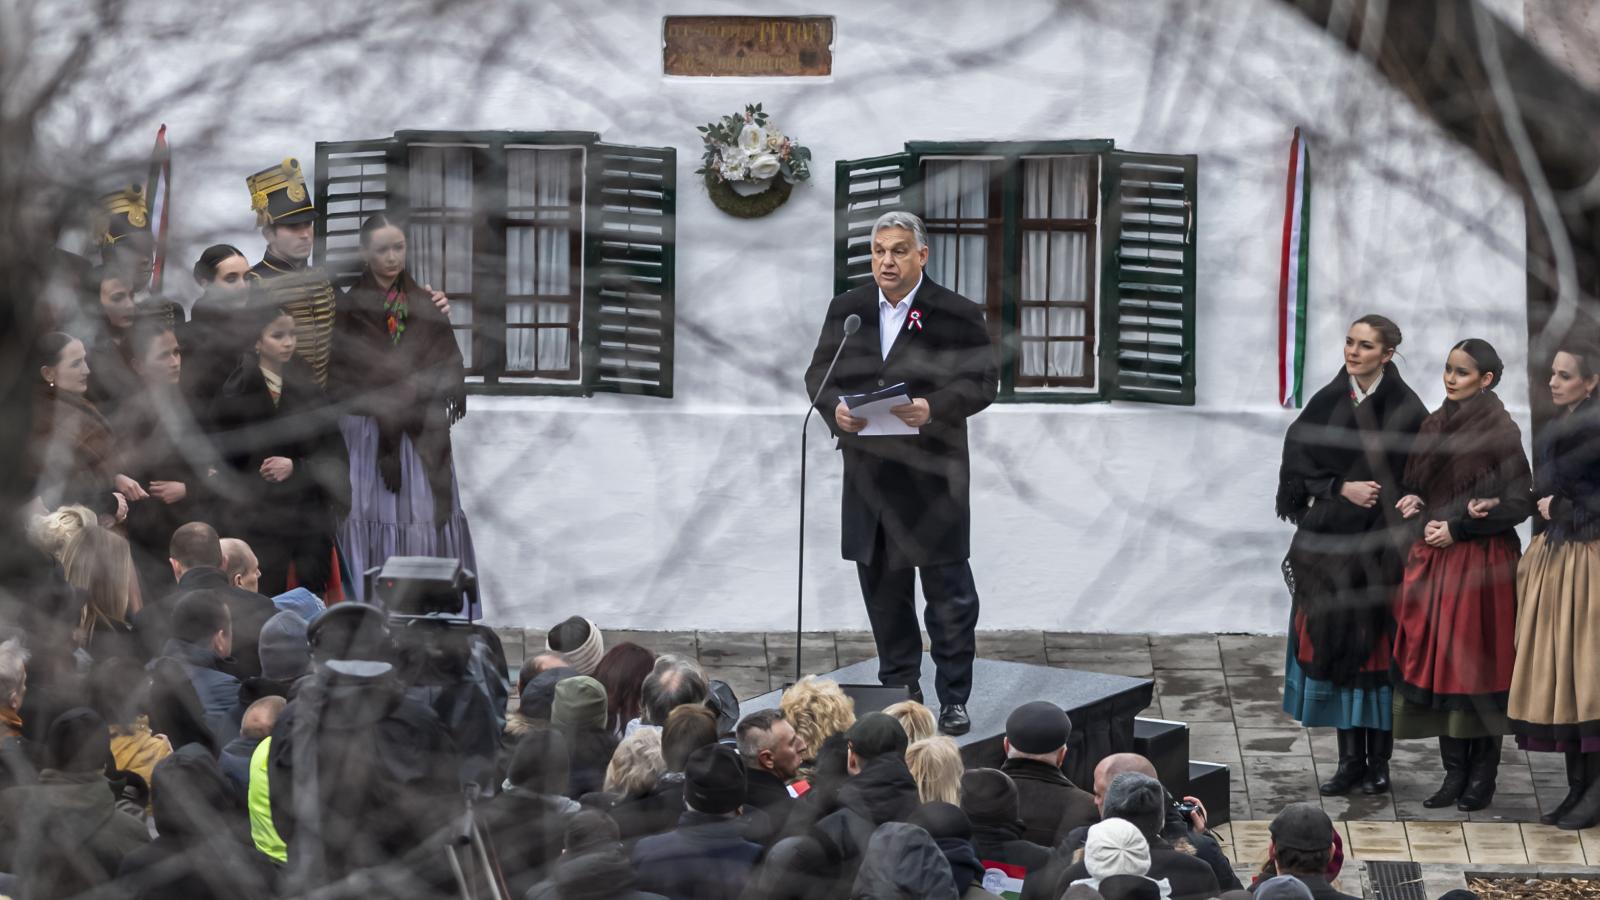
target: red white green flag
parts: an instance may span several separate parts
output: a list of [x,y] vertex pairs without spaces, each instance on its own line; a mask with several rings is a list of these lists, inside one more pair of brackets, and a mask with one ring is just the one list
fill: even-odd
[[984,890],[991,894],[997,895],[1005,900],[1019,900],[1028,869],[1019,866],[990,860],[981,860],[980,864],[985,868],[982,885]]
[[161,123],[151,157],[145,195],[149,204],[149,217],[154,239],[151,286],[152,293],[160,293],[162,289],[168,239],[170,192],[171,159],[166,137],[167,125]]
[[1309,154],[1298,126],[1294,131],[1290,147],[1284,223],[1278,310],[1279,364],[1279,399],[1284,409],[1301,407],[1302,396],[1309,265],[1309,215],[1310,211]]

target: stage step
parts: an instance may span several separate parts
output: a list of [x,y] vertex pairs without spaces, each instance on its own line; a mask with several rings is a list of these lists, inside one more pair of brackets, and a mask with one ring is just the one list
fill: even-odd
[[1135,718],[1134,723],[1134,751],[1150,760],[1158,773],[1158,778],[1173,796],[1180,797],[1190,793],[1189,731],[1186,723],[1174,721],[1148,718]]
[[1208,825],[1221,825],[1230,822],[1231,798],[1230,770],[1226,764],[1192,760],[1188,764],[1188,790],[1183,795],[1194,796],[1205,805],[1208,816]]

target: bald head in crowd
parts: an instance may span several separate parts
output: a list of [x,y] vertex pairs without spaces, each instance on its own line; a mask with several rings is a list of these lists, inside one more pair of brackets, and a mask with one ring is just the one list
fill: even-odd
[[169,559],[175,579],[181,579],[185,573],[191,569],[203,567],[221,569],[223,565],[223,554],[218,535],[213,527],[203,522],[189,522],[176,529],[169,543]]
[[1141,755],[1132,753],[1117,753],[1106,757],[1095,767],[1093,790],[1096,805],[1103,809],[1105,797],[1110,785],[1119,774],[1136,773],[1158,779],[1157,771],[1151,762]]
[[253,592],[259,592],[260,567],[257,557],[247,542],[237,538],[225,538],[220,541],[223,562],[221,566],[231,585]]
[[240,730],[241,735],[250,739],[264,739],[270,735],[287,701],[281,696],[267,696],[256,701],[247,708],[242,718]]

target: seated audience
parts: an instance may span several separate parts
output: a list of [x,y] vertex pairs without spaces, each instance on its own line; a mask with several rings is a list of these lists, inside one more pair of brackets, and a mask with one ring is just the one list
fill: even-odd
[[[1103,819],[1120,818],[1131,822],[1144,837],[1150,849],[1151,862],[1148,878],[1169,881],[1172,900],[1209,900],[1219,893],[1216,876],[1208,864],[1192,855],[1176,849],[1160,837],[1168,807],[1165,790],[1155,778],[1138,773],[1128,772],[1117,776],[1106,791],[1101,810]],[[1058,897],[1063,889],[1074,881],[1088,877],[1087,866],[1080,860],[1063,869],[1059,864],[1066,861],[1058,851],[1050,865],[1029,874],[1024,886],[1024,900],[1036,897]]]
[[603,789],[605,800],[600,801],[608,808],[620,802],[641,797],[655,787],[666,769],[661,747],[662,731],[654,729],[640,729],[622,740],[608,763]]
[[151,782],[155,766],[173,752],[172,744],[164,734],[152,733],[144,707],[147,701],[150,682],[149,674],[135,661],[123,658],[114,658],[97,664],[89,677],[92,706],[109,726],[111,752],[115,769],[136,773],[148,786]]
[[157,838],[124,857],[117,876],[122,895],[133,900],[164,900],[171,897],[192,900],[265,900],[274,896],[275,873],[269,861],[250,846],[235,795],[215,761],[208,756],[184,752],[164,760],[156,767],[151,794]]
[[135,599],[138,583],[128,542],[114,531],[97,527],[84,529],[69,541],[63,553],[62,566],[67,582],[78,591],[84,602],[76,633],[77,644],[94,662],[114,658],[142,659],[129,617],[137,607]]
[[962,900],[984,900],[991,896],[984,888],[985,868],[973,843],[971,825],[966,814],[953,804],[941,801],[928,801],[913,814],[909,823],[924,828],[946,858],[956,888]]
[[267,620],[259,632],[256,647],[259,675],[242,678],[239,695],[239,705],[243,709],[266,697],[289,698],[296,683],[311,672],[311,660],[308,622],[295,612],[280,611]]
[[244,711],[238,736],[223,747],[218,760],[222,771],[238,798],[248,797],[251,761],[258,746],[270,736],[278,718],[286,704],[285,698],[278,696],[266,696],[254,702]]
[[[1328,882],[1328,873],[1335,848],[1335,830],[1329,817],[1320,807],[1307,803],[1295,803],[1284,808],[1273,820],[1269,828],[1271,839],[1264,875],[1289,876],[1302,883],[1316,900],[1356,900],[1351,895],[1339,892]],[[1256,890],[1258,896],[1265,885],[1264,881]]]
[[787,784],[797,776],[801,762],[809,757],[808,749],[779,710],[761,710],[746,716],[737,726],[736,739],[739,752],[747,767],[747,806],[762,810],[768,817],[775,835],[783,831],[795,800]]
[[1051,852],[1049,848],[1025,840],[1023,824],[1019,817],[1019,788],[1001,769],[980,768],[966,771],[961,778],[961,807],[971,823],[974,843],[980,858],[1031,871],[1041,869],[1050,862]]
[[893,704],[883,709],[884,713],[893,717],[900,722],[907,735],[908,741],[913,744],[938,734],[936,721],[932,711],[924,705],[914,700],[905,700]]
[[641,714],[643,683],[653,669],[656,657],[651,651],[633,642],[622,642],[610,648],[601,659],[593,676],[605,688],[607,699],[607,727],[620,740],[628,724]]
[[49,725],[42,750],[44,767],[36,783],[14,786],[0,792],[0,870],[16,876],[23,897],[56,900],[86,896],[105,886],[118,871],[125,857],[151,840],[145,824],[119,807],[106,773],[111,764],[109,732],[104,721],[92,710],[80,707],[66,710]]
[[[632,862],[622,848],[616,824],[606,814],[593,810],[583,810],[574,815],[567,824],[563,852],[554,865],[554,876],[527,892],[524,900],[666,900],[662,895],[637,890],[637,878]],[[654,729],[647,729],[645,733],[660,735]]]
[[546,638],[546,649],[560,654],[568,666],[578,671],[580,675],[593,676],[604,654],[603,636],[599,628],[589,621],[579,616],[572,616],[550,629]]
[[173,612],[173,635],[163,645],[161,657],[179,662],[199,701],[201,714],[219,747],[237,735],[237,723],[233,714],[238,704],[239,680],[223,670],[223,662],[231,655],[233,634],[229,608],[216,591],[198,590],[182,593]]
[[640,726],[662,727],[670,713],[679,706],[704,703],[709,693],[709,684],[704,674],[696,663],[671,654],[664,654],[657,658],[654,668],[644,681],[641,690],[641,720],[636,723],[630,722],[625,731],[630,732]]
[[30,654],[20,639],[11,638],[0,642],[0,790],[18,783],[34,780],[33,748],[24,736],[22,710],[27,691],[27,666]]
[[222,569],[229,585],[258,595],[261,572],[258,558],[247,542],[239,538],[227,537],[220,540],[223,557]]
[[683,705],[672,711],[661,730],[661,745],[665,771],[652,789],[632,799],[617,803],[610,812],[618,824],[623,840],[631,844],[643,836],[663,833],[673,827],[683,812],[685,767],[694,751],[717,740],[715,716],[702,705]]
[[828,737],[846,732],[855,721],[854,702],[836,682],[808,674],[785,690],[780,701],[780,708],[799,736],[813,752],[819,751]]
[[550,724],[563,734],[570,754],[571,763],[567,795],[573,799],[602,790],[606,765],[618,743],[607,726],[607,700],[604,687],[592,677],[580,675],[560,681],[556,686]]
[[520,898],[548,875],[547,868],[560,856],[567,825],[581,807],[568,797],[569,748],[562,734],[553,728],[538,726],[525,733],[515,748],[504,791],[476,811],[481,825],[493,840],[512,897]]
[[737,900],[762,854],[761,846],[746,839],[739,813],[746,797],[745,766],[734,749],[712,742],[693,751],[685,762],[683,794],[685,809],[672,832],[644,838],[635,846],[632,857],[641,887],[675,900]]
[[958,745],[949,736],[936,735],[911,742],[906,751],[905,760],[908,768],[917,784],[919,798],[924,804],[937,801],[959,806],[961,802],[961,790],[964,765]]
[[1052,702],[1036,701],[1021,705],[1008,716],[1003,746],[1007,757],[1000,769],[1016,782],[1021,797],[1020,814],[1024,827],[1023,839],[1050,848],[1070,831],[1099,821],[1100,815],[1093,796],[1074,785],[1063,770],[1072,726],[1068,715]]
[[953,900],[961,896],[940,848],[923,828],[908,823],[890,822],[873,831],[865,853],[865,859],[855,876],[850,893],[851,900],[901,900],[905,898],[926,898],[930,900]]
[[235,640],[224,670],[241,679],[261,674],[257,649],[258,638],[263,627],[278,611],[272,601],[251,589],[234,584],[223,569],[224,559],[221,541],[212,525],[201,522],[190,522],[179,527],[173,534],[168,548],[170,565],[177,580],[176,586],[167,596],[148,605],[134,618],[134,627],[148,656],[163,655],[166,642],[173,634],[172,620],[178,604],[184,597],[197,591],[209,591],[226,603],[234,628]]

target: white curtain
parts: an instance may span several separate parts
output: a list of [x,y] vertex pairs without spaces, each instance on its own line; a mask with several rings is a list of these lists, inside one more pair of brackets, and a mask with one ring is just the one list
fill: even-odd
[[[928,219],[982,220],[990,215],[988,206],[991,162],[986,160],[929,160],[926,168],[925,207]],[[930,251],[928,274],[936,282],[957,292],[984,307],[987,302],[987,263],[988,237],[980,223],[968,227],[977,233],[937,233],[929,235]]]
[[[1094,303],[1094,244],[1087,232],[1033,229],[1024,230],[1020,299],[1025,303]],[[1068,156],[1024,159],[1024,219],[1081,219],[1090,216],[1091,191],[1097,189],[1097,162],[1094,157]],[[1085,374],[1085,341],[1023,341],[1020,373],[1027,377],[1077,377]],[[1087,338],[1088,318],[1083,307],[1023,307],[1019,329],[1023,338]]]

